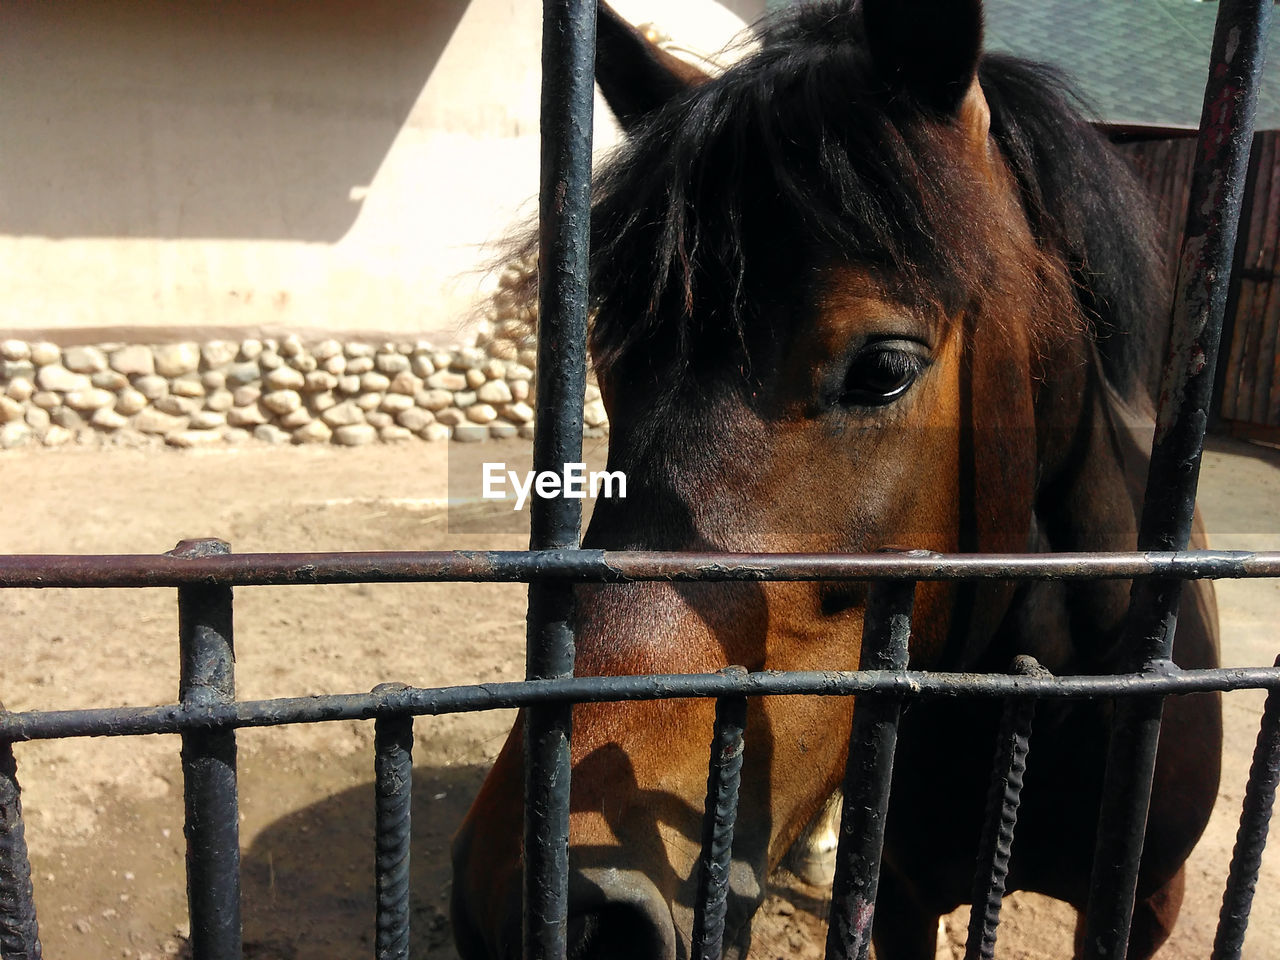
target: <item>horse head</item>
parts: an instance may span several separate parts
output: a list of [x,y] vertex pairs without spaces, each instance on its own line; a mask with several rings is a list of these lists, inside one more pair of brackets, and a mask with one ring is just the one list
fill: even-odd
[[[1103,209],[1113,171],[1085,158],[1094,136],[1037,68],[982,53],[982,6],[974,0],[868,0],[803,6],[764,24],[759,50],[714,78],[669,57],[601,4],[597,64],[599,83],[626,132],[625,143],[597,175],[592,218],[592,357],[611,425],[608,469],[627,473],[628,498],[598,503],[583,544],[596,549],[871,552],[885,547],[946,552],[1041,550],[1038,498],[1083,455],[1073,445],[1099,362],[1099,328],[1131,298],[1080,280],[1096,224],[1055,210],[1058,194],[1083,189]],[[570,879],[571,956],[673,959],[687,954],[713,704],[702,699],[576,706],[573,714]],[[857,669],[866,586],[814,583],[716,584],[641,583],[582,586],[577,593],[577,675],[708,672],[736,663],[755,670]],[[743,941],[769,872],[842,779],[854,704],[848,697],[752,700],[732,874],[729,928]],[[519,953],[522,732],[516,723],[455,844],[454,922],[464,957],[512,958]],[[920,585],[909,657],[917,668],[972,666],[989,651],[1011,611],[1014,587]],[[1133,518],[1123,511],[1098,527],[1126,535]],[[1074,154],[1090,176],[1055,171]],[[1128,349],[1120,336],[1102,352]]]

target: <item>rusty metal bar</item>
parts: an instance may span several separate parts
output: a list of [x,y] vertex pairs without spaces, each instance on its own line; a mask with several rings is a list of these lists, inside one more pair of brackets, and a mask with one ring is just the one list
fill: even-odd
[[[375,883],[376,890],[375,943],[375,960],[408,960],[410,928],[410,880],[413,718],[403,713],[376,718],[375,725]],[[404,689],[404,684],[381,684],[373,689],[375,693]]]
[[[1009,866],[1030,743],[1031,730],[1035,707],[1034,699],[1006,702],[1001,719],[982,835],[980,840],[965,956],[965,960],[992,960]],[[1048,678],[1052,675],[1031,656],[1015,657],[1012,671],[1015,675]]]
[[[1280,775],[1280,691],[1272,690],[1265,703],[1244,798],[1238,831],[1222,905],[1211,960],[1240,960],[1250,912]],[[1280,668],[1280,657],[1275,665]]]
[[40,960],[42,953],[33,894],[30,865],[26,843],[20,791],[12,745],[8,740],[0,740],[0,956],[7,960]]
[[1080,580],[1161,578],[1214,579],[1280,577],[1280,552],[1212,551],[956,555],[806,554],[568,550],[479,551],[252,554],[203,557],[181,562],[167,555],[80,556],[42,555],[0,557],[0,588],[98,588],[179,587],[198,584],[231,586],[395,582],[480,582],[789,581],[894,579],[920,581],[955,580]]
[[[1205,430],[1208,420],[1221,332],[1273,0],[1222,0],[1219,6],[1191,186],[1172,317],[1170,352],[1163,380],[1138,543],[1145,550],[1182,550],[1189,543]],[[1083,945],[1085,960],[1124,960],[1127,950],[1152,787],[1163,704],[1159,698],[1125,700],[1117,704],[1108,753]],[[1154,670],[1171,659],[1181,580],[1156,578],[1135,583],[1122,634],[1124,649],[1133,651],[1143,669]]]
[[[236,746],[234,729],[188,730],[182,734],[187,882],[193,960],[240,960],[242,949]],[[179,589],[178,602],[181,663],[180,698],[187,708],[225,706],[234,702],[234,655],[232,617],[232,588],[223,586],[186,586]],[[226,554],[231,547],[219,539],[182,541],[171,554],[178,558]]]
[[[902,699],[894,696],[864,695],[856,701],[843,789],[843,804],[826,946],[827,960],[867,960],[871,946],[872,928]],[[906,672],[915,586],[913,582],[876,582],[869,592],[864,615],[860,667],[865,670]]]
[[398,694],[338,694],[209,705],[171,705],[9,713],[0,712],[0,740],[21,741],[86,736],[127,736],[345,720],[365,720],[390,714],[434,715],[516,708],[555,702],[594,703],[741,695],[746,697],[792,695],[849,696],[876,694],[909,699],[955,698],[1080,699],[1252,689],[1280,689],[1280,667],[1176,671],[1168,675],[1067,676],[1037,679],[1003,675],[882,671],[849,672],[831,671],[762,672],[738,679],[715,673],[570,678],[435,688],[409,688]]
[[[733,836],[737,817],[748,700],[741,696],[728,696],[717,699],[702,831],[697,887],[695,892],[691,960],[721,960],[727,912]],[[731,666],[721,672],[727,675],[742,677],[748,674],[742,666]]]
[[[581,460],[588,304],[588,274],[596,0],[543,0],[539,246],[539,314],[537,380],[538,403],[533,444],[533,470],[558,472]],[[562,960],[567,950],[571,704],[563,703],[531,707],[524,716],[525,807],[522,940],[525,960]],[[574,594],[572,584],[543,582],[530,585],[525,674],[530,680],[571,677],[574,661]],[[550,499],[535,497],[531,507],[531,550],[573,550],[579,546],[582,501],[565,495]]]

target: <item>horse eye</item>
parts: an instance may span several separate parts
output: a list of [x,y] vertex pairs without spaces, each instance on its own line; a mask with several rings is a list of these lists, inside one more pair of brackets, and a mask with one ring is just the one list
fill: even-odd
[[877,343],[868,347],[855,357],[846,374],[839,402],[845,406],[875,407],[890,404],[905,394],[925,367],[925,360],[918,353],[885,343]]

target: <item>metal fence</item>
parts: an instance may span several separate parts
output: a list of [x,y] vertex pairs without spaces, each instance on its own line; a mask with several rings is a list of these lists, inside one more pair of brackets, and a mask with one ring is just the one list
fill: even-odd
[[[164,706],[0,712],[0,956],[7,960],[41,957],[12,743],[64,737],[181,733],[192,951],[197,960],[241,957],[236,728],[349,719],[375,719],[377,958],[408,957],[410,752],[414,716],[515,707],[527,708],[524,955],[535,960],[566,956],[570,713],[574,703],[697,697],[717,699],[692,957],[720,956],[743,742],[746,698],[778,694],[857,695],[827,944],[829,958],[867,957],[899,712],[909,699],[937,697],[996,697],[1006,701],[975,881],[967,958],[992,956],[1035,701],[1045,698],[1111,697],[1116,701],[1085,936],[1087,958],[1123,957],[1132,915],[1163,702],[1171,694],[1256,688],[1269,689],[1214,947],[1214,958],[1239,957],[1280,769],[1280,660],[1271,668],[1180,670],[1170,660],[1179,593],[1187,579],[1280,577],[1280,553],[1186,552],[1271,1],[1225,0],[1220,5],[1179,277],[1171,343],[1137,552],[1069,555],[768,555],[586,551],[579,549],[580,503],[567,497],[534,502],[530,551],[233,555],[221,540],[186,541],[166,556],[0,557],[0,588],[171,587],[179,592],[180,702]],[[427,689],[385,683],[368,693],[257,701],[235,700],[232,655],[232,591],[235,586],[448,580],[530,583],[527,681]],[[644,581],[873,581],[865,615],[861,668],[855,672],[747,673],[739,667],[708,675],[574,677],[573,584]],[[535,471],[580,460],[587,315],[587,239],[596,0],[545,0],[540,323]],[[1142,665],[1129,675],[1053,677],[1026,657],[1008,675],[921,673],[905,669],[915,583],[933,580],[1084,580],[1109,578],[1135,581],[1123,637]]]

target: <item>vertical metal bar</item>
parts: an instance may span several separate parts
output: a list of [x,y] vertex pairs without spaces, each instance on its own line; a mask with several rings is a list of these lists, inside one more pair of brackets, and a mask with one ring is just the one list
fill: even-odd
[[[856,700],[844,786],[844,797],[826,947],[827,960],[867,960],[869,951],[901,705],[901,698],[863,695]],[[908,660],[908,647],[916,583],[909,581],[882,581],[872,585],[865,607],[860,669],[905,671]]]
[[[730,696],[717,699],[702,831],[702,842],[694,910],[691,960],[721,960],[727,907],[733,838],[738,808],[738,798],[744,750],[744,735],[747,712],[747,698],[738,696]],[[721,672],[739,675],[748,673],[743,666],[731,666]]]
[[[1189,541],[1201,458],[1247,166],[1272,0],[1222,0],[1219,6],[1178,273],[1168,362],[1163,379],[1139,539],[1142,550],[1182,550]],[[1085,960],[1122,960],[1126,957],[1155,765],[1163,702],[1161,698],[1123,698],[1116,706],[1107,760],[1087,912],[1084,951]],[[1158,670],[1171,659],[1181,581],[1154,579],[1136,581],[1122,632],[1123,649],[1133,651],[1142,670]]]
[[[409,881],[411,826],[413,720],[409,714],[376,718],[375,723],[375,881],[376,887],[375,960],[408,960],[410,928],[410,885]],[[375,694],[404,688],[404,684],[388,684],[375,687]]]
[[0,956],[7,960],[41,960],[42,949],[39,939],[29,859],[26,843],[19,784],[16,773],[16,762],[10,741],[0,741]]
[[[976,867],[965,960],[992,960],[1011,854],[1035,708],[1035,700],[1009,700],[1003,710],[997,740],[994,764]],[[1022,676],[1049,677],[1049,672],[1030,656],[1017,656],[1014,661],[1012,672]]]
[[[1280,691],[1272,690],[1266,699],[1242,807],[1241,817],[1218,924],[1211,960],[1240,960],[1251,907],[1280,775]],[[1280,668],[1280,657],[1274,664]]]
[[[239,960],[242,952],[236,746],[234,730],[191,732],[182,734],[182,763],[184,778],[185,833],[187,844],[187,880],[193,960]],[[178,589],[179,628],[181,653],[180,698],[183,704],[205,705],[234,701],[234,652],[232,622],[232,588],[223,586],[197,585]],[[181,541],[170,555],[191,559],[230,553],[230,546],[219,539]]]
[[[585,388],[589,234],[596,0],[543,0],[538,362],[536,371],[538,404],[533,455],[533,470],[563,472],[565,464],[582,460],[582,400]],[[523,947],[525,960],[558,960],[566,954],[571,704],[530,707],[525,713],[525,800],[523,902]],[[574,662],[574,587],[569,584],[530,584],[527,632],[526,675],[529,679],[571,676]],[[574,549],[580,544],[581,500],[561,496],[555,499],[535,498],[531,508],[531,549]]]

